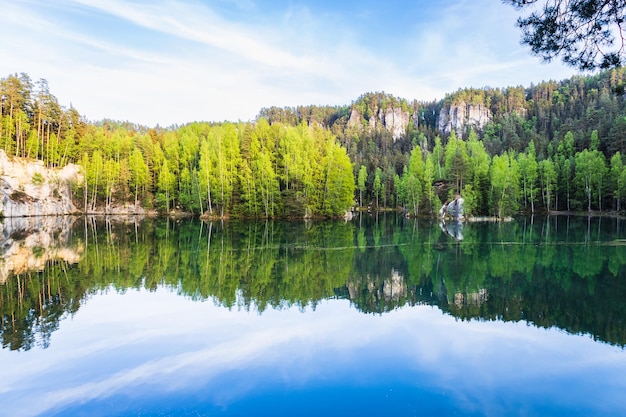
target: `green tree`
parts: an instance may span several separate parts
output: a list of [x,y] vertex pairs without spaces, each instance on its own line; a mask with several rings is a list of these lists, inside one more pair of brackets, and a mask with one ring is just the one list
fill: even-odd
[[378,209],[379,205],[379,199],[381,194],[382,186],[382,171],[378,166],[375,171],[375,175],[373,185],[373,190],[376,201],[376,206]]
[[474,198],[474,209],[478,212],[484,214],[488,213],[488,201],[487,197],[489,192],[489,170],[491,161],[490,157],[485,148],[483,142],[478,140],[475,130],[471,130],[468,137],[467,148],[469,161],[468,168],[468,181],[472,187]]
[[118,163],[113,159],[108,159],[105,163],[103,167],[103,179],[105,194],[105,211],[109,212],[111,208],[113,197],[113,193],[117,184],[119,184],[120,168]]
[[358,179],[357,184],[358,182],[359,198],[359,204],[362,208],[363,204],[363,192],[366,191],[367,169],[364,165],[361,165],[358,175]]
[[598,134],[598,130],[593,130],[591,133],[589,149],[592,151],[598,151],[599,149],[600,143]]
[[419,146],[415,146],[412,151],[409,161],[409,166],[402,180],[404,184],[403,189],[407,203],[411,209],[411,211],[414,216],[418,216],[419,212],[419,207],[423,196],[424,186],[424,164],[421,149]]
[[129,160],[130,178],[130,184],[134,191],[134,202],[135,206],[138,204],[140,192],[145,193],[150,177],[148,168],[143,155],[139,148],[135,148],[132,152]]
[[541,191],[543,198],[544,204],[549,211],[552,205],[552,201],[556,187],[558,178],[557,172],[555,168],[555,165],[551,159],[544,159],[539,164],[539,171],[540,175]]
[[539,0],[504,0],[520,10],[528,9],[533,10],[529,15],[518,19],[517,24],[522,31],[522,42],[530,47],[532,52],[548,62],[560,56],[564,63],[584,71],[600,68],[618,67],[624,64],[626,45],[623,34],[623,26],[626,4],[623,0],[591,1],[587,0],[567,0],[546,1],[541,8],[534,6]]
[[[215,203],[219,208],[222,217],[230,210],[238,172],[242,155],[239,146],[239,140],[235,126],[229,122],[223,125],[214,127],[210,129],[208,139],[210,159],[210,176],[211,184],[206,188],[212,191],[208,197],[211,201],[209,208]],[[254,136],[258,142],[259,135],[263,130],[263,126],[247,133],[251,136]],[[250,160],[248,163],[251,168]]]
[[170,204],[172,197],[172,193],[175,186],[176,181],[176,177],[171,171],[169,167],[169,163],[167,159],[164,159],[161,167],[159,171],[157,187],[157,203],[168,212],[170,209]]
[[517,199],[518,191],[517,187],[518,181],[518,173],[515,159],[510,153],[506,153],[500,156],[497,155],[493,157],[490,173],[492,189],[491,190],[492,201],[495,211],[495,215],[500,218],[510,215],[516,211],[518,206]]
[[325,216],[338,216],[343,214],[354,204],[354,195],[355,187],[352,164],[345,150],[334,141],[334,137],[331,136],[326,139],[326,143],[321,161],[319,173],[321,198],[318,213]]
[[429,154],[424,165],[423,182],[423,188],[424,196],[428,204],[428,211],[430,215],[436,212],[438,208],[437,205],[441,204],[435,193],[433,183],[435,179],[435,165],[432,157],[430,156],[433,154]]
[[592,200],[598,198],[598,209],[601,210],[602,204],[601,204],[605,173],[607,169],[605,162],[604,155],[598,151],[591,151],[585,149],[575,155],[575,175],[574,180],[583,192],[587,199],[588,211],[591,211],[592,204]]
[[556,196],[557,200],[555,205],[558,210],[558,199],[559,193],[565,197],[566,201],[566,210],[570,210],[571,193],[574,171],[574,157],[575,153],[574,144],[574,137],[572,132],[568,131],[565,135],[563,140],[559,141],[557,148],[556,163],[558,166],[558,177],[557,184],[558,192]]
[[435,168],[435,173],[436,179],[443,179],[447,177],[445,169],[445,151],[441,143],[441,139],[438,135],[435,139],[435,143],[432,154],[433,156],[433,160]]
[[525,207],[529,201],[531,207],[531,212],[534,213],[537,190],[538,170],[538,166],[536,158],[534,143],[531,140],[525,153],[520,153],[517,159],[519,170],[520,181],[522,195]]
[[0,146],[9,154],[14,153],[15,156],[24,156],[24,141],[28,134],[30,127],[27,114],[30,112],[30,106],[32,83],[28,75],[23,73],[20,75],[14,74],[0,80],[0,116]]
[[610,158],[610,170],[611,188],[613,191],[613,198],[615,202],[616,211],[621,211],[621,202],[624,197],[626,197],[626,171],[625,171],[620,152],[618,151]]
[[445,169],[450,178],[455,181],[455,192],[460,193],[463,188],[464,182],[467,178],[467,171],[469,164],[469,160],[466,143],[462,140],[458,139],[453,129],[446,145],[445,152]]
[[86,167],[88,186],[91,190],[90,205],[90,211],[95,211],[100,192],[100,188],[102,181],[102,174],[104,166],[104,162],[100,150],[95,150],[88,160],[90,164]]
[[[260,140],[263,136],[258,127],[251,133],[248,139],[248,154],[245,159],[245,165],[242,164],[242,173],[244,173],[244,190],[241,197],[245,201],[246,213],[248,216],[261,217],[271,209],[273,213],[273,205],[270,206],[270,199],[274,194],[265,189],[266,184],[260,175],[270,175],[272,183],[276,175],[271,166],[271,163],[267,164],[268,160],[267,156],[263,154],[262,145]],[[264,191],[266,195],[264,199]],[[272,169],[266,172],[264,171]]]

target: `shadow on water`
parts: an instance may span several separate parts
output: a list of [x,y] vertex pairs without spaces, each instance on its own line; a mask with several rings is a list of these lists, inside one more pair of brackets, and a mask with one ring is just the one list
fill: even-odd
[[315,309],[318,302],[333,298],[347,299],[362,313],[378,314],[415,305],[433,305],[461,320],[525,321],[539,327],[557,327],[572,333],[584,333],[600,341],[622,346],[626,345],[626,231],[620,219],[560,216],[525,218],[505,223],[441,223],[425,220],[409,220],[397,215],[361,215],[349,222],[326,221],[322,222],[240,221],[206,223],[195,220],[100,218],[92,217],[6,220],[1,224],[0,297],[0,338],[5,349],[25,350],[38,346],[46,348],[60,321],[76,312],[94,294],[114,290],[169,288],[192,300],[210,300],[224,307],[259,311],[292,307]]

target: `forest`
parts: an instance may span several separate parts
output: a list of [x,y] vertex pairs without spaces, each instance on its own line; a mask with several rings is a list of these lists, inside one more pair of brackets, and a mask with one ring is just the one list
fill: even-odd
[[[150,127],[110,120],[88,121],[74,108],[61,106],[44,79],[33,82],[27,74],[12,74],[0,80],[1,117],[0,124],[0,146],[8,155],[41,160],[48,167],[59,167],[70,163],[79,164],[85,177],[82,183],[73,185],[75,205],[85,212],[107,212],[111,207],[131,204],[165,213],[173,210],[216,217],[271,218],[336,217],[355,207],[399,209],[412,216],[433,216],[442,204],[459,194],[464,196],[467,214],[503,217],[522,212],[573,211],[622,211],[626,190],[626,169],[623,162],[626,149],[626,108],[624,100],[624,69],[620,68],[560,81],[545,81],[526,87],[460,89],[440,100],[428,102],[410,101],[380,92],[367,93],[345,106],[301,106],[293,108],[263,108],[254,122],[194,122],[182,126]],[[438,127],[439,113],[448,106],[460,103],[485,106],[493,116],[480,130],[470,127],[445,133]],[[370,123],[385,109],[398,109],[412,116],[402,136],[396,137],[384,126]],[[352,113],[358,113],[361,123],[350,122]]]

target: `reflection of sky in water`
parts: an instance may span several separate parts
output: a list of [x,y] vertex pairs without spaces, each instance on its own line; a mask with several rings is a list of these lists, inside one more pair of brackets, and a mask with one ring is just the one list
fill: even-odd
[[368,315],[358,312],[344,300],[331,300],[302,312],[296,308],[257,313],[214,306],[211,302],[193,302],[162,289],[152,293],[136,291],[93,296],[73,317],[61,322],[60,329],[53,333],[50,348],[22,352],[0,351],[0,412],[10,416],[51,415],[202,415],[220,413],[227,415],[430,415],[434,414],[485,415],[616,415],[626,408],[626,350],[593,341],[587,336],[572,336],[558,330],[537,329],[524,323],[460,322],[432,307],[408,307],[381,315]]

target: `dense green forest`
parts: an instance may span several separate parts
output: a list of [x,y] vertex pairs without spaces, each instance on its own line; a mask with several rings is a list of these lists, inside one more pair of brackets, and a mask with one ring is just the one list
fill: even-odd
[[[576,76],[564,81],[545,81],[529,87],[463,89],[431,102],[410,101],[382,93],[367,93],[346,106],[302,106],[294,108],[263,108],[254,122],[192,123],[182,126],[148,128],[123,121],[87,122],[74,107],[64,108],[50,91],[46,80],[32,81],[27,74],[14,74],[0,80],[1,115],[0,146],[9,155],[42,160],[49,168],[76,162],[83,168],[85,182],[74,185],[75,205],[86,212],[107,209],[114,205],[136,204],[166,212],[173,209],[216,216],[265,217],[339,216],[353,206],[401,208],[414,215],[431,215],[446,201],[462,193],[469,214],[504,216],[524,211],[569,210],[573,211],[622,210],[622,201],[626,195],[626,174],[623,158],[626,147],[626,106],[624,100],[625,69],[616,69],[589,76]],[[479,129],[466,128],[443,134],[438,125],[440,113],[459,103],[483,106],[491,112],[490,121]],[[374,123],[386,109],[396,109],[410,116],[403,135],[396,137],[382,123]],[[354,112],[359,116],[357,123],[351,118]]]

